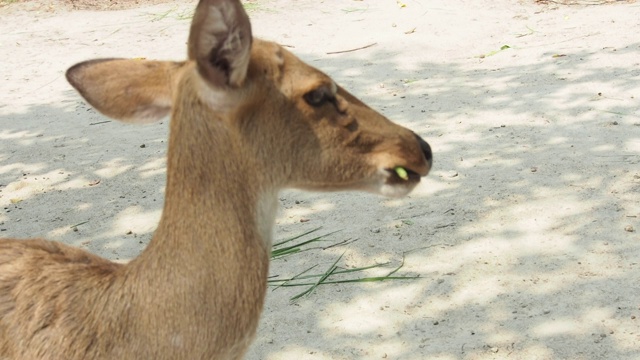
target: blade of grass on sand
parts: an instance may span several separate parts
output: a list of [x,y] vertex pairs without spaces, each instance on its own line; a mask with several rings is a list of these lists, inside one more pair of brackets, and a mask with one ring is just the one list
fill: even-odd
[[[272,249],[271,258],[273,259],[298,252],[303,251],[302,246],[312,243],[321,241],[325,241],[324,238],[336,233],[340,230],[318,236],[308,240],[285,247],[282,247],[283,245],[295,240],[299,239],[304,236],[312,233],[320,229],[320,227],[311,230],[307,232],[293,237],[274,244]],[[310,250],[309,248],[304,250]]]
[[[311,270],[317,267],[317,264],[306,269],[290,278],[280,278],[276,275],[268,279],[268,284],[276,289],[282,287],[308,286],[309,288],[289,299],[293,302],[302,297],[310,294],[320,285],[347,283],[379,282],[389,280],[406,280],[419,278],[419,276],[392,276],[400,270],[404,265],[406,252],[403,256],[401,263],[384,276],[364,277],[359,277],[343,279],[329,279],[329,277],[355,273],[384,266],[389,264],[389,262],[349,269],[337,267],[337,265],[344,255],[344,252],[324,273],[316,274],[308,274]],[[272,259],[278,258],[304,251],[316,249],[324,249],[339,245],[343,245],[345,241],[323,248],[319,247],[303,248],[306,245],[320,241],[328,241],[323,239],[328,236],[337,232],[337,231],[315,237],[311,239],[291,244],[293,241],[298,240],[321,229],[321,227],[319,227],[273,244]],[[308,282],[304,280],[318,279],[314,282]]]
[[[403,267],[404,263],[403,261],[401,264],[386,275],[382,276],[358,278],[352,279],[330,280],[329,281],[325,279],[320,285],[327,284],[352,283],[359,282],[370,282],[390,280],[407,280],[420,278],[420,276],[391,276]],[[274,280],[269,280],[272,282],[287,282],[287,284],[279,284],[278,287],[283,287],[306,286],[316,284],[314,283],[288,283],[297,280],[302,280],[320,277],[323,277],[326,273],[322,274],[316,274],[304,276],[300,276],[294,279],[294,278]],[[340,270],[341,271],[333,271],[330,275],[336,275],[358,271],[362,271],[368,269],[378,267],[387,264],[378,264],[360,268]]]
[[[342,254],[332,265],[327,271],[321,274],[303,275],[316,266],[314,266],[291,278],[287,279],[269,280],[270,283],[278,283],[275,288],[284,287],[310,286],[310,288],[290,298],[290,302],[294,302],[301,297],[308,295],[320,285],[348,283],[380,282],[390,280],[411,280],[421,278],[418,276],[391,276],[404,266],[404,255],[401,263],[386,275],[382,276],[369,277],[350,279],[328,280],[330,276],[366,270],[388,264],[388,263],[373,265],[359,268],[338,270],[337,263],[342,257]],[[294,282],[298,280],[312,279],[310,278],[319,278],[316,282],[312,283],[308,282]]]
[[381,282],[391,280],[412,280],[419,279],[420,276],[380,276],[378,277],[371,277],[351,279],[335,280],[326,280],[319,283],[293,283],[279,284],[278,287],[297,287],[301,286],[328,285],[333,284],[354,283]]
[[304,296],[309,294],[314,290],[316,289],[318,285],[322,283],[325,280],[337,269],[336,265],[342,258],[344,254],[344,253],[340,255],[327,271],[321,276],[315,284],[314,284],[308,289],[294,296],[289,300],[292,301],[292,302]]
[[268,280],[268,284],[270,282],[281,282],[281,284],[279,284],[271,291],[274,291],[279,288],[283,286],[285,286],[292,281],[293,281],[297,280],[301,278],[301,276],[318,266],[317,264],[309,268],[294,276],[290,278],[286,279]]
[[277,247],[290,242],[294,240],[296,240],[321,229],[323,227],[318,227],[308,231],[284,240],[277,242],[273,244],[273,247]]
[[[389,262],[381,263],[367,266],[358,268],[347,269],[337,270],[332,273],[335,275],[344,274],[348,273],[357,272],[379,267],[385,266],[389,264]],[[315,278],[323,276],[323,274],[314,274],[303,276],[301,275],[307,271],[299,274],[291,278],[281,279],[276,279],[268,280],[268,282],[275,283],[282,282],[286,282],[294,280],[303,280]],[[312,268],[316,266],[315,264]]]
[[[275,283],[286,282],[290,282],[294,280],[304,280],[314,278],[321,277],[325,274],[316,274],[301,276],[318,265],[314,265],[314,266],[298,274],[291,278],[281,279],[276,279],[268,280],[268,282]],[[367,266],[349,269],[336,270],[332,272],[333,275],[337,275],[363,271],[388,265],[391,262],[384,262],[386,263],[381,263]],[[393,269],[386,275],[379,277],[374,277],[360,278],[363,279],[375,279],[416,278],[420,276],[410,277],[393,277],[391,276],[401,269],[404,265],[405,259],[405,253],[403,256],[401,263],[397,267]],[[350,282],[355,282],[359,279],[352,279],[348,280],[337,280],[331,283]],[[290,285],[293,286],[299,286],[303,284],[297,285]],[[282,284],[277,287],[283,286]]]

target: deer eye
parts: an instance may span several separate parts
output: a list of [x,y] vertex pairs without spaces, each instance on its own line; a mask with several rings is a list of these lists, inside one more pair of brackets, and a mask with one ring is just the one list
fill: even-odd
[[333,101],[334,97],[329,90],[329,89],[324,86],[313,90],[305,94],[303,97],[308,104],[314,107],[318,107],[323,105],[329,101]]

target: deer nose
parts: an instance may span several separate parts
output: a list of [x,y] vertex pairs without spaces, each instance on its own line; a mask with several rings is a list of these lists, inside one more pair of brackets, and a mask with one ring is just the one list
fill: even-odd
[[432,155],[432,151],[430,145],[422,138],[416,134],[414,133],[415,136],[419,144],[426,161],[427,165],[427,172],[431,169],[433,161]]

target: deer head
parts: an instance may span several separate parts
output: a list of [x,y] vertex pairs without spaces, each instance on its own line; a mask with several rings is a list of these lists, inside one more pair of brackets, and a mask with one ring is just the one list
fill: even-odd
[[[139,122],[158,120],[172,111],[172,120],[201,131],[208,127],[223,131],[236,142],[237,149],[249,158],[240,172],[256,172],[275,188],[292,187],[311,190],[363,190],[389,196],[401,196],[410,192],[431,167],[432,157],[430,146],[413,132],[392,122],[353,96],[324,73],[306,64],[278,44],[253,38],[248,17],[238,1],[209,0],[200,2],[194,16],[189,39],[189,60],[183,63],[131,60],[95,60],[75,65],[67,73],[68,80],[96,108],[109,116],[126,121]],[[408,174],[403,178],[394,170],[399,167],[406,169]],[[229,153],[224,151],[208,156],[223,156]]]

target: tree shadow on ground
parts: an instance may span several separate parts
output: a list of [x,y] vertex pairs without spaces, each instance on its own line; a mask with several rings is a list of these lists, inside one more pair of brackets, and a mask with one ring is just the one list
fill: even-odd
[[[139,126],[127,126],[104,118],[79,99],[72,90],[66,92],[71,99],[64,108],[41,104],[31,106],[24,112],[0,116],[2,126],[0,154],[0,199],[3,210],[0,220],[3,237],[47,237],[85,248],[112,259],[127,259],[130,251],[134,252],[148,241],[154,227],[147,224],[149,219],[158,219],[162,207],[165,176],[166,124]],[[135,217],[133,223],[128,217]]]

